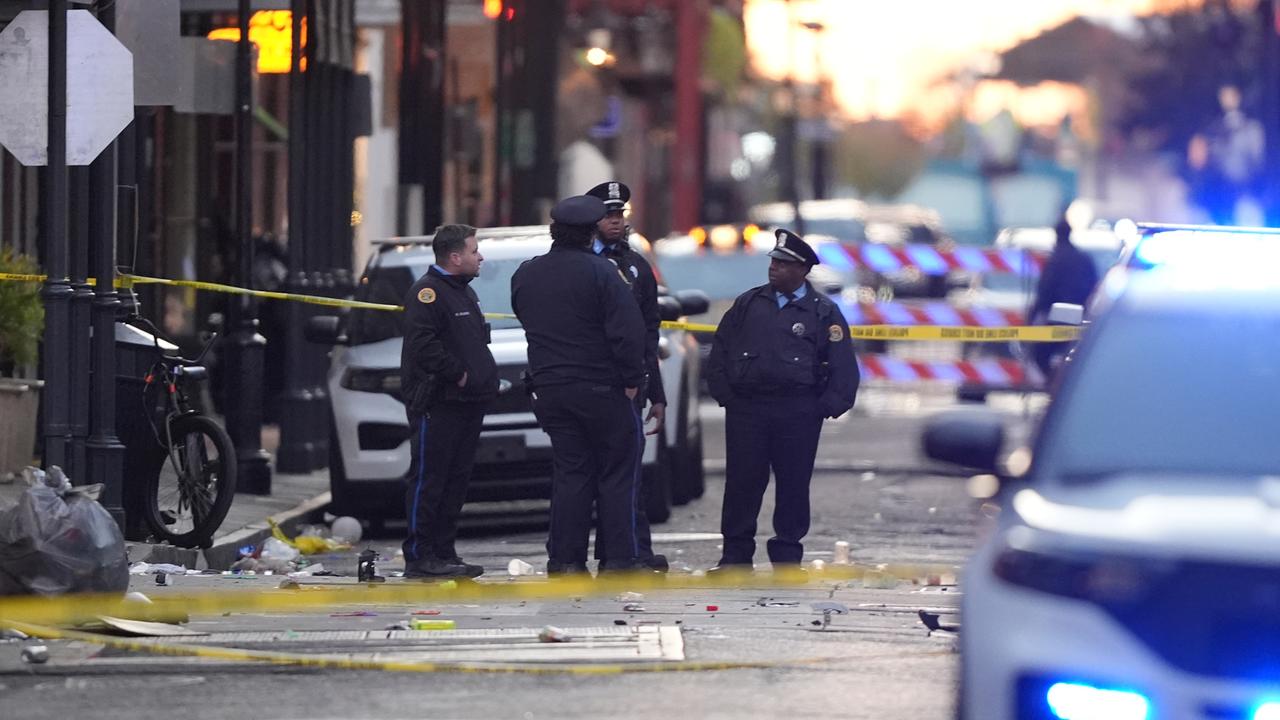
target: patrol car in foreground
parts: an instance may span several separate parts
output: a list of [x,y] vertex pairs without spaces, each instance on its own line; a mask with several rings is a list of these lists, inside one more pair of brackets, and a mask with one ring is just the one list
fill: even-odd
[[[314,317],[306,329],[309,340],[334,345],[327,384],[331,405],[330,480],[334,511],[378,522],[403,515],[404,477],[410,462],[407,421],[400,391],[400,357],[403,333],[398,312],[356,309],[345,316]],[[550,439],[539,427],[520,377],[528,364],[524,332],[512,314],[509,319],[491,319],[491,350],[499,367],[500,393],[485,415],[468,502],[549,498],[552,463]],[[696,394],[700,377],[696,340],[682,330],[663,330],[660,342],[660,370],[669,402],[664,433],[647,437],[642,461],[646,483],[658,490],[649,494],[648,516],[653,523],[667,520],[671,506],[703,495],[702,439]],[[548,250],[552,242],[546,226],[480,229],[479,248],[484,260],[480,275],[471,284],[485,313],[511,314],[510,279],[521,263]],[[356,300],[399,305],[412,285],[434,262],[430,236],[381,240],[360,279]],[[706,311],[706,298],[695,292],[660,300],[665,319]]]
[[1178,229],[1156,242],[1167,245],[1160,264],[1144,272],[1110,276],[1095,296],[1091,322],[1030,447],[998,462],[1004,432],[997,417],[974,411],[944,415],[927,426],[924,449],[931,457],[1005,475],[997,499],[1001,512],[965,571],[960,638],[962,662],[958,716],[970,720],[1106,719],[1117,720],[1201,719],[1268,720],[1280,718],[1280,450],[1274,431],[1280,424],[1280,284],[1273,271],[1280,259],[1280,234]]

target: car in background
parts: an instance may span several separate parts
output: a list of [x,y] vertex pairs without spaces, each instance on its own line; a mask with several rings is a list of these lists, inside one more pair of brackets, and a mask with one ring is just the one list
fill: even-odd
[[[407,420],[400,392],[400,357],[403,333],[400,313],[356,308],[344,317],[324,315],[309,322],[308,339],[334,345],[327,384],[331,408],[330,479],[334,511],[376,521],[403,516],[403,478],[410,464]],[[490,320],[492,331],[490,346],[498,366],[500,393],[484,417],[468,502],[549,498],[552,463],[550,438],[539,427],[520,376],[528,366],[525,334],[511,314],[510,278],[522,262],[549,249],[551,240],[546,226],[480,229],[480,250],[485,259],[480,276],[471,282],[484,312],[511,316]],[[642,462],[646,484],[653,488],[646,509],[652,522],[667,520],[672,502],[685,502],[703,494],[701,428],[696,401],[700,368],[695,340],[683,330],[663,330],[660,342],[660,371],[669,402],[665,433],[647,437]],[[400,305],[409,289],[434,261],[430,236],[380,240],[360,279],[356,300]],[[705,309],[706,303],[695,293],[686,296],[685,305],[670,296],[659,301],[668,320]]]
[[1105,283],[1093,300],[1093,317],[1030,444],[1001,460],[1005,433],[999,418],[986,410],[953,411],[928,421],[923,446],[929,457],[1001,476],[989,527],[964,572],[958,717],[970,720],[1217,718],[1260,720],[1280,717],[1276,679],[1280,670],[1280,545],[1280,448],[1270,430],[1279,424],[1280,285],[1273,270],[1280,255],[1273,233],[1251,235],[1252,256],[1195,252],[1180,266],[1164,263]]
[[[853,199],[803,200],[798,206],[805,236],[818,235],[833,239],[839,244],[852,248],[869,244],[895,248],[916,245],[947,248],[951,243],[936,212],[914,205],[869,203]],[[883,271],[860,264],[856,268],[855,280],[858,288],[867,288],[877,300],[888,301],[897,298],[940,298],[945,296],[948,285],[948,274],[929,273],[914,265]],[[763,228],[785,227],[796,230],[795,209],[791,203],[771,203],[753,207],[748,213],[752,222]]]

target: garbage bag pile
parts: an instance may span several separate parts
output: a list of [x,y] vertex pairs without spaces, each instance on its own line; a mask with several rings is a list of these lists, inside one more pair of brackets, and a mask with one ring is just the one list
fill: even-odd
[[51,595],[74,592],[125,593],[129,582],[129,571],[124,538],[113,518],[97,501],[102,485],[74,487],[59,467],[51,466],[48,472],[29,467],[22,474],[28,485],[15,506],[0,509],[0,595],[30,594]]

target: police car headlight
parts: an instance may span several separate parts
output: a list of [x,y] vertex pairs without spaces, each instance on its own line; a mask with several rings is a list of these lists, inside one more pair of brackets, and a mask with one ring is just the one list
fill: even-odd
[[401,377],[398,369],[394,370],[348,369],[340,382],[341,387],[350,390],[361,392],[396,394],[401,390]]

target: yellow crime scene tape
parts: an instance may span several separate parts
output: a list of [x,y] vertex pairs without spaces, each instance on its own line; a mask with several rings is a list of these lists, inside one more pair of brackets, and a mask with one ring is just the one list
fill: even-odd
[[[852,339],[911,341],[1000,342],[1061,342],[1080,338],[1081,329],[1073,326],[1010,326],[1006,327],[857,325],[849,327]],[[311,304],[330,307],[388,311],[403,311],[403,306],[275,291],[254,290],[225,284],[187,280],[176,280],[126,274],[122,274],[116,282],[117,286],[125,287],[140,284],[151,284]],[[714,334],[717,328],[714,324],[673,321],[663,321],[662,328]],[[30,274],[0,273],[0,281],[43,282],[47,276]],[[487,319],[516,319],[515,315],[507,313],[483,313]]]
[[219,591],[155,596],[146,604],[111,595],[91,594],[56,597],[14,597],[0,600],[0,625],[38,638],[74,640],[132,651],[174,656],[191,656],[224,661],[254,662],[333,669],[428,673],[513,673],[559,675],[614,675],[626,673],[697,672],[796,667],[842,661],[866,661],[867,657],[827,657],[778,661],[707,661],[636,664],[585,664],[537,665],[410,661],[241,649],[156,640],[141,641],[64,628],[97,621],[103,616],[160,621],[186,621],[190,616],[241,613],[283,613],[356,605],[367,608],[432,602],[443,605],[480,600],[576,599],[641,590],[653,591],[704,590],[719,588],[764,590],[786,588],[833,592],[842,582],[919,580],[929,572],[954,574],[954,566],[900,565],[855,566],[829,566],[818,576],[798,570],[776,571],[766,577],[742,570],[719,576],[662,576],[654,573],[618,574],[594,579],[583,576],[531,582],[453,582],[340,585],[299,583],[297,588],[253,591]]
[[478,601],[547,600],[606,596],[635,591],[667,592],[684,590],[809,588],[828,590],[835,584],[858,581],[891,587],[903,582],[927,583],[957,573],[953,565],[827,565],[820,574],[794,570],[777,571],[768,575],[753,575],[748,571],[709,576],[660,575],[652,572],[611,574],[600,578],[568,577],[537,581],[482,582],[403,582],[363,584],[308,582],[307,577],[291,581],[285,576],[277,576],[297,587],[262,590],[220,590],[191,593],[156,594],[148,604],[109,594],[85,594],[50,597],[0,597],[0,627],[21,623],[60,626],[83,624],[104,615],[161,621],[181,620],[191,615],[218,615],[226,613],[282,613],[347,606],[403,605],[427,602],[454,603]]

